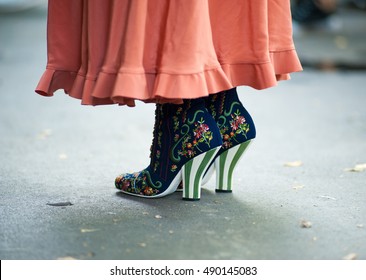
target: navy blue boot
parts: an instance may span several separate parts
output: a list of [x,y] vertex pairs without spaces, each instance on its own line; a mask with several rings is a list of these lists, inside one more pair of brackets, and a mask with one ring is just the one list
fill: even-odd
[[238,162],[247,148],[251,141],[256,135],[256,130],[252,118],[239,99],[235,88],[209,96],[205,100],[207,109],[214,118],[220,130],[222,136],[223,144],[221,148],[210,165],[203,179],[203,184],[206,184],[216,169],[216,192],[232,192],[232,182],[233,172]]
[[153,136],[153,142],[151,148],[150,163],[148,167],[139,172],[123,174],[117,177],[115,181],[115,186],[123,192],[128,194],[146,198],[155,198],[164,196],[173,193],[177,188],[180,182],[183,181],[183,199],[190,200],[196,200],[200,199],[201,182],[202,178],[213,159],[222,146],[222,140],[220,132],[214,119],[206,109],[204,100],[202,99],[185,100],[183,105],[165,104],[157,104],[155,114],[155,124]]

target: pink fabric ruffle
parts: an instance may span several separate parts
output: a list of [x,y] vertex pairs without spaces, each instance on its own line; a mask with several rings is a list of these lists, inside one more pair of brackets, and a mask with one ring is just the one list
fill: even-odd
[[[154,5],[145,0],[113,1],[89,0],[49,0],[48,32],[48,61],[46,69],[35,91],[43,96],[52,96],[55,91],[62,89],[70,96],[81,100],[83,105],[95,105],[114,104],[134,106],[137,99],[144,102],[181,103],[183,99],[202,97],[238,86],[244,85],[259,89],[275,86],[279,80],[289,80],[289,74],[302,69],[293,44],[289,4],[285,1],[259,1],[179,0],[172,2],[161,0],[162,5]],[[284,16],[284,20],[278,20],[276,28],[269,26],[275,12]],[[230,10],[231,17],[223,17]]]

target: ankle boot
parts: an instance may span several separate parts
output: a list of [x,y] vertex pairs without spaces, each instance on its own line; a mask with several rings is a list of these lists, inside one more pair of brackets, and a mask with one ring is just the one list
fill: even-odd
[[247,148],[251,141],[256,135],[256,131],[254,123],[250,115],[239,100],[236,90],[236,88],[234,88],[205,98],[206,107],[215,120],[220,130],[222,136],[223,144],[221,148],[205,173],[202,184],[206,184],[216,169],[216,192],[232,192],[232,179],[234,170],[238,162]]
[[206,109],[204,100],[202,99],[186,100],[182,105],[166,104],[156,104],[155,121],[153,136],[153,142],[151,147],[150,162],[148,167],[139,172],[123,174],[117,177],[115,181],[115,186],[123,192],[128,194],[146,198],[155,198],[164,196],[174,192],[182,180],[183,184],[183,199],[190,200],[196,200],[200,199],[200,188],[203,175],[216,154],[220,149],[222,145],[222,139],[219,130],[215,121]]

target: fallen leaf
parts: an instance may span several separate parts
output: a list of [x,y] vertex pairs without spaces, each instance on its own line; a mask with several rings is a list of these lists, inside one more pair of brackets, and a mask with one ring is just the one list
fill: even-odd
[[173,230],[169,230],[169,234],[173,234],[175,232]]
[[93,252],[88,252],[87,255],[87,257],[91,258],[89,257],[94,257],[95,255],[95,253]]
[[358,258],[356,257],[358,257],[356,253],[351,253],[347,255],[342,259],[347,260],[354,260]]
[[349,168],[345,169],[345,171],[350,172],[362,172],[366,170],[366,163],[362,164],[356,164],[353,168]]
[[348,39],[346,37],[342,36],[336,36],[334,40],[334,42],[337,47],[337,48],[342,49],[347,49],[347,48],[349,44]]
[[163,217],[160,215],[155,215],[156,220],[157,219],[161,219]]
[[291,161],[293,162],[288,162],[284,163],[284,166],[287,167],[299,167],[303,165],[303,162],[301,161]]
[[58,260],[78,260],[76,258],[69,256],[64,256],[66,257],[60,257],[56,259]]
[[38,133],[38,138],[43,140],[52,135],[52,133],[51,129],[47,129],[43,130],[39,135]]
[[295,185],[294,184],[293,189],[297,190],[305,188],[304,187],[304,185],[297,184],[299,185]]
[[88,233],[92,232],[99,231],[99,229],[80,229],[81,233]]
[[65,206],[70,206],[74,205],[70,202],[58,202],[56,203],[47,203],[47,205],[52,206],[64,207]]
[[330,200],[338,200],[335,198],[330,196],[326,196],[322,195],[318,197]]
[[145,247],[147,246],[146,243],[139,243],[139,246],[144,248]]
[[69,157],[65,154],[59,154],[59,159],[64,160],[68,158]]
[[311,228],[312,227],[312,223],[310,221],[302,220],[300,226],[303,228]]

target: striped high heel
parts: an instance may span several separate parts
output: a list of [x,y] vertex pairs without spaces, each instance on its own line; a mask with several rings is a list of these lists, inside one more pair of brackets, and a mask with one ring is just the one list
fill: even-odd
[[256,131],[254,123],[250,115],[239,100],[235,87],[233,89],[209,96],[206,100],[206,106],[216,121],[221,133],[223,140],[223,145],[208,168],[202,181],[202,185],[206,184],[215,172],[216,170],[216,192],[232,192],[232,187],[233,175],[235,168],[250,144],[256,135]]
[[122,174],[115,179],[115,186],[124,193],[131,195],[147,198],[156,198],[165,196],[174,192],[177,188],[181,181],[183,181],[183,199],[188,200],[200,200],[201,183],[203,175],[221,148],[222,140],[219,130],[214,119],[208,112],[203,99],[195,99],[193,100],[185,100],[182,105],[166,104],[157,104],[155,114],[155,123],[150,157],[151,159],[148,167],[139,172]]
[[211,150],[196,157],[183,166],[182,171],[182,182],[183,200],[198,200],[200,199],[202,180],[205,172],[217,153],[220,151],[220,146]]
[[[220,155],[215,158],[214,163],[211,168],[216,170],[216,187],[215,192],[232,192],[232,183],[233,173],[239,161],[248,147],[251,142],[251,139],[245,142],[235,146],[222,152]],[[208,182],[206,180],[202,182],[203,185]]]

